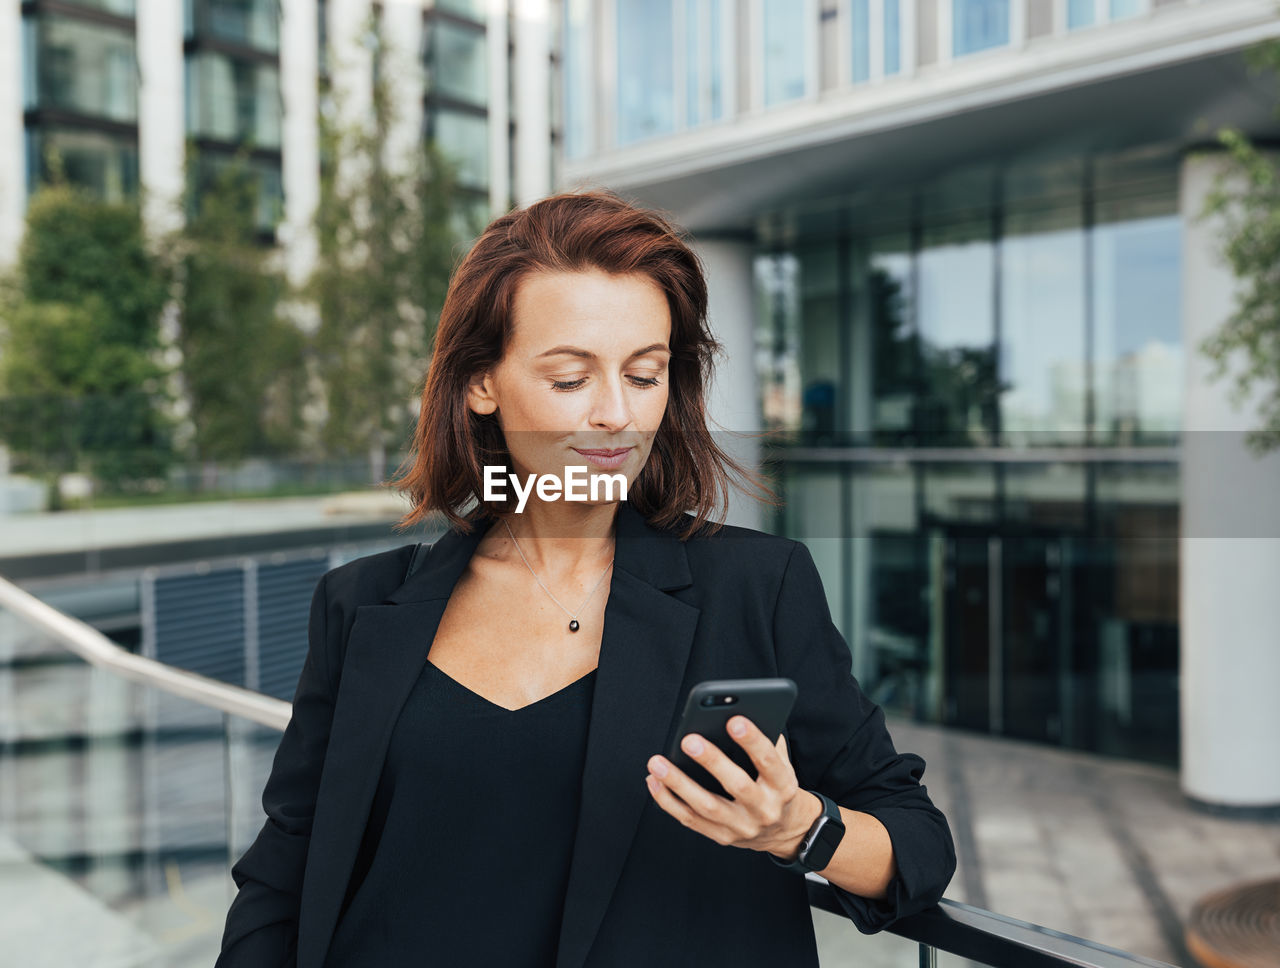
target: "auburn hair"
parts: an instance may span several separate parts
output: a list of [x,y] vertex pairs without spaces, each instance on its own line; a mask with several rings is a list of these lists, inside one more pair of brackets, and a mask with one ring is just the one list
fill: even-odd
[[645,465],[626,497],[653,526],[671,527],[691,511],[694,517],[679,535],[686,539],[705,525],[713,532],[722,525],[711,516],[727,514],[730,485],[746,491],[743,480],[759,493],[751,496],[777,505],[775,493],[716,443],[706,424],[705,393],[720,346],[707,326],[707,287],[700,261],[673,224],[661,214],[634,206],[610,191],[596,190],[557,194],[492,220],[454,271],[436,331],[410,455],[391,484],[410,496],[412,507],[400,526],[413,526],[435,512],[443,513],[455,529],[469,532],[479,511],[509,511],[506,505],[483,501],[483,465],[511,463],[496,414],[478,415],[467,406],[467,390],[471,379],[500,363],[513,335],[513,308],[518,283],[530,273],[599,270],[613,274],[640,273],[650,278],[666,295],[671,321],[667,406]]

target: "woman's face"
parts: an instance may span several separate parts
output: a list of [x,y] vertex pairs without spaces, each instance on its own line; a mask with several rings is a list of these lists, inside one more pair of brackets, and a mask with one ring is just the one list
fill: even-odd
[[566,466],[586,466],[587,476],[623,474],[629,490],[645,464],[667,405],[671,323],[667,300],[662,290],[648,275],[589,271],[528,274],[518,285],[514,301],[512,339],[503,358],[490,372],[472,378],[467,403],[478,414],[496,413],[514,466],[507,469],[525,481],[529,474],[553,476],[563,481]]

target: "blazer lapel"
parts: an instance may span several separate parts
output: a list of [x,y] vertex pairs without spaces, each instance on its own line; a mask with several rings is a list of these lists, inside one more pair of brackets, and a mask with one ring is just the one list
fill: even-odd
[[364,830],[393,729],[409,693],[420,674],[452,590],[486,529],[481,525],[466,536],[449,530],[434,545],[429,556],[417,573],[382,604],[358,607],[349,636],[317,803],[325,806],[314,815],[311,841],[324,847],[310,852],[306,866],[299,919],[299,968],[320,968],[326,956]]
[[578,824],[565,901],[556,968],[579,968],[584,963],[613,893],[649,795],[644,784],[648,757],[663,750],[680,698],[680,690],[700,611],[666,593],[692,584],[685,547],[674,534],[651,529],[629,503],[623,502],[619,509],[613,578],[605,613],[600,657],[591,713]]

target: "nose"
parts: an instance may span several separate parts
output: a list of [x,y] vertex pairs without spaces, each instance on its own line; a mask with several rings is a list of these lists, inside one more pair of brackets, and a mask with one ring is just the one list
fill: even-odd
[[592,428],[603,431],[616,432],[623,430],[632,422],[632,416],[625,389],[620,379],[600,380],[596,385],[596,392],[593,396],[591,410],[589,418]]

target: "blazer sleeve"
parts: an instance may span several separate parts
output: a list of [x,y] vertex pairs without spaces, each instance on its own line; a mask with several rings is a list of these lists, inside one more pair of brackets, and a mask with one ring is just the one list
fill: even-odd
[[217,968],[283,968],[296,965],[300,897],[318,785],[328,743],[336,690],[332,675],[336,664],[330,656],[327,575],[318,584],[312,600],[308,629],[308,649],[293,700],[292,716],[278,746],[261,801],[268,817],[253,843],[232,868],[231,875],[239,890],[228,910]]
[[864,898],[832,885],[842,907],[863,933],[874,933],[900,918],[937,904],[954,872],[957,859],[948,823],[920,782],[926,764],[918,755],[897,752],[889,735],[882,710],[865,695],[852,675],[850,649],[832,622],[821,580],[808,548],[797,541],[793,547],[781,580],[773,618],[773,633],[780,674],[796,681],[799,693],[787,727],[788,748],[801,788],[820,791],[843,807],[873,815],[886,827],[892,843],[897,869],[884,900]]

